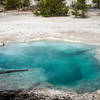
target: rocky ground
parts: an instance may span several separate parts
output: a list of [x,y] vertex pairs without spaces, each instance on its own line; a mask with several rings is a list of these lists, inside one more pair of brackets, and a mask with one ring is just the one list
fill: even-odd
[[55,90],[46,88],[44,89],[39,89],[33,90],[35,89],[24,91],[26,90],[20,91],[0,91],[0,100],[100,100],[100,90],[96,91],[97,92],[90,93],[78,94],[74,92],[68,92]]

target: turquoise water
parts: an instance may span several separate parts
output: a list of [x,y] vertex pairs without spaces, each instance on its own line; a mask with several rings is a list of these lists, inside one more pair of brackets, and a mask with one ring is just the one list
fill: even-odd
[[96,56],[94,47],[92,46],[81,44],[70,43],[54,41],[37,41],[39,42],[25,43],[21,43],[9,44],[1,48],[0,49],[0,71],[10,70],[21,69],[29,69],[29,71],[24,72],[20,72],[4,74],[0,74],[0,89],[25,89],[41,87],[55,88],[58,89],[73,90],[79,92],[84,92],[93,91],[97,89],[100,89],[100,65],[99,60],[94,57]]

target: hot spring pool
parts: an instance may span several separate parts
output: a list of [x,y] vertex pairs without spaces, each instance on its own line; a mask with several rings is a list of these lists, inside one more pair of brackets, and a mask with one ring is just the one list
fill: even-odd
[[86,92],[93,91],[99,89],[100,89],[100,63],[98,59],[96,59],[95,47],[93,46],[82,44],[68,43],[64,42],[52,41],[37,41],[39,42],[25,43],[17,43],[9,44],[1,48],[0,49],[0,71],[5,71],[18,69],[29,69],[29,71],[23,72],[19,72],[3,74],[0,74],[0,90],[6,90],[25,89],[41,87],[46,87],[59,89],[72,90],[79,92]]

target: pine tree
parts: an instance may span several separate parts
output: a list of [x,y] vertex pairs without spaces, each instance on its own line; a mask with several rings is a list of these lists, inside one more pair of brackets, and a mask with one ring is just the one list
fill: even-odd
[[35,14],[38,14],[44,16],[66,16],[68,13],[68,6],[67,8],[65,0],[40,0],[39,4],[35,12]]
[[21,4],[21,0],[5,0],[4,4],[4,8],[8,10],[14,9],[18,8]]
[[96,3],[96,7],[100,9],[100,0],[94,0],[91,2]]
[[25,7],[29,7],[30,5],[30,4],[29,0],[24,0],[23,3],[24,8]]
[[76,17],[79,16],[83,18],[87,17],[86,16],[86,14],[88,10],[88,5],[86,4],[86,0],[78,0],[74,2],[72,2],[72,7],[73,9],[72,14],[76,16]]

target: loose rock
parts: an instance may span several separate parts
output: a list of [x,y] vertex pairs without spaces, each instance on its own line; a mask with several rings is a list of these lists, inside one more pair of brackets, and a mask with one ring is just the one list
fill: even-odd
[[0,98],[2,98],[2,100],[100,100],[100,96],[98,95],[98,91],[100,91],[100,90],[94,91],[96,92],[88,93],[79,94],[75,92],[68,92],[57,90],[46,88],[41,88],[39,89],[24,90],[16,91],[0,91]]

